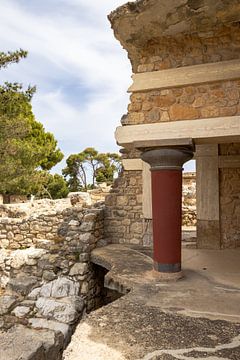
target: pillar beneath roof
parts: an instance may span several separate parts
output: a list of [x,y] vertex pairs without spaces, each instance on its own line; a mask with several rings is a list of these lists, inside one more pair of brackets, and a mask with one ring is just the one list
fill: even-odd
[[142,154],[142,160],[150,164],[151,168],[152,194],[153,239],[153,251],[154,269],[162,274],[163,278],[176,279],[181,277],[181,235],[182,213],[182,167],[184,163],[190,160],[193,156],[193,149],[190,147],[166,148],[146,149]]

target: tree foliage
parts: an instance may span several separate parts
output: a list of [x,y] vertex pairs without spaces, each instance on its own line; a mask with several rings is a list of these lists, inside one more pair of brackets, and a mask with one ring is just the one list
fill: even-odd
[[114,178],[114,175],[120,171],[121,167],[121,159],[119,155],[115,153],[100,153],[95,149],[90,147],[77,154],[73,154],[68,157],[66,161],[67,165],[63,170],[63,174],[68,183],[69,188],[72,192],[83,190],[85,191],[89,188],[94,188],[97,183],[103,182],[112,183]]
[[35,180],[34,184],[32,188],[32,194],[36,195],[39,198],[49,198],[53,199],[64,198],[68,195],[69,191],[67,183],[64,178],[64,177],[58,174],[54,174],[54,175],[48,172],[43,170],[44,171],[39,171],[35,172]]
[[[0,193],[28,194],[32,192],[37,182],[40,178],[38,172],[40,170],[49,170],[60,161],[62,160],[63,155],[57,147],[57,142],[52,134],[45,131],[43,125],[35,120],[32,110],[31,101],[32,97],[36,90],[35,87],[28,87],[25,91],[20,83],[6,83],[0,86]],[[22,58],[27,56],[27,52],[21,50],[14,52],[0,53],[0,68],[4,68],[9,64],[13,62],[17,62]]]
[[18,63],[22,58],[26,58],[28,53],[27,52],[27,51],[21,49],[13,52],[11,51],[6,52],[8,53],[2,52],[0,52],[0,69],[2,68],[6,68],[9,64],[14,63]]

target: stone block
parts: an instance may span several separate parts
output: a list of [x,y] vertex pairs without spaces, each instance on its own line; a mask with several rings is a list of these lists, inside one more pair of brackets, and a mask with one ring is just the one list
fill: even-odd
[[82,275],[86,274],[89,270],[89,266],[88,263],[77,263],[75,264],[74,264],[70,271],[69,275],[71,276],[78,275]]
[[14,296],[6,295],[4,295],[0,297],[0,316],[1,316],[8,313],[13,307],[16,303],[17,302],[17,298]]
[[71,280],[65,277],[59,277],[59,278],[48,283],[42,286],[40,292],[40,296],[43,297],[48,297],[61,298],[71,296],[78,295],[80,286],[78,283]]
[[171,106],[169,111],[170,119],[173,120],[182,120],[195,119],[199,118],[199,112],[197,108],[192,107],[188,105],[179,104],[175,104]]
[[33,329],[47,329],[52,330],[55,332],[60,332],[63,334],[65,341],[69,341],[68,340],[71,334],[71,330],[69,325],[55,321],[51,320],[47,320],[43,318],[31,318],[29,319],[29,323]]
[[12,315],[13,313],[16,317],[20,318],[23,318],[30,313],[31,309],[29,307],[25,306],[18,306],[12,311]]
[[53,299],[41,297],[37,300],[36,305],[37,310],[38,308],[39,314],[48,319],[53,319],[61,322],[67,324],[73,324],[78,320],[82,313],[84,306],[84,301],[78,296],[70,296],[72,297],[67,297],[60,300]]
[[29,276],[23,275],[16,278],[10,278],[7,287],[9,289],[13,292],[22,295],[27,295],[37,283],[38,279],[34,276]]
[[49,359],[60,360],[61,358],[61,352],[63,344],[63,337],[60,333],[56,334],[51,330],[38,330],[30,329],[24,326],[20,325],[15,325],[10,329],[6,332],[2,332],[0,335],[1,350],[0,353],[0,360],[7,360],[5,359],[17,360],[21,359],[28,360],[45,360]]

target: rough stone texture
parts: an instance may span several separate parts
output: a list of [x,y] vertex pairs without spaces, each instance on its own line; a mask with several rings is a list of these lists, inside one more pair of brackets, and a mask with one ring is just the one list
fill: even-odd
[[4,295],[0,297],[0,316],[5,314],[9,312],[11,309],[16,303],[16,297],[11,295]]
[[42,286],[40,291],[39,294],[41,297],[48,297],[61,298],[71,296],[78,295],[80,286],[78,283],[71,280],[67,278],[61,277],[59,277],[59,278]]
[[[108,242],[117,243],[127,243],[148,246],[152,245],[152,221],[148,219],[144,219],[142,213],[142,171],[124,171],[114,183],[112,191],[106,198],[105,207],[105,236]],[[182,202],[183,206],[182,219],[183,226],[196,226],[196,182],[195,173],[187,173],[183,175],[183,197]]]
[[71,324],[75,322],[79,319],[82,314],[82,311],[84,307],[84,302],[80,297],[76,296],[72,296],[70,297],[66,297],[59,300],[39,297],[36,303],[36,307],[38,310],[40,315],[48,319],[52,319],[66,324]]
[[37,283],[37,278],[33,276],[27,276],[23,274],[21,274],[21,275],[15,278],[10,278],[8,284],[7,283],[7,288],[14,293],[21,295],[27,295]]
[[63,346],[63,336],[59,333],[57,334],[50,330],[34,330],[20,325],[16,325],[6,332],[0,332],[1,342],[0,356],[0,360],[7,360],[5,359],[17,360],[21,359],[28,360],[61,360],[61,350]]
[[30,310],[30,308],[26,306],[17,306],[13,311],[12,313],[17,317],[22,318],[29,314]]
[[168,1],[146,0],[141,0],[124,5],[113,12],[109,16],[115,36],[126,50],[132,63],[134,72],[160,70],[168,68],[234,59],[239,57],[239,34],[240,6],[238,0],[233,1],[229,3],[222,0],[213,1],[201,0],[203,1],[183,0],[179,1],[173,0]]
[[124,122],[125,125],[131,125],[162,122],[199,119],[204,118],[211,118],[225,116],[232,116],[240,114],[240,80],[230,81],[217,82],[212,84],[188,86],[161,90],[157,90],[139,93],[135,93],[130,96],[131,102],[128,108],[128,114]]
[[87,318],[78,325],[70,343],[63,356],[64,360],[97,360],[185,360],[189,359],[226,360],[236,360],[240,358],[240,327],[239,304],[240,299],[239,284],[239,250],[216,251],[210,250],[183,250],[183,260],[185,276],[181,281],[169,283],[160,281],[159,274],[152,272],[152,259],[148,256],[145,248],[115,244],[92,251],[92,260],[97,264],[107,267],[109,271],[105,276],[105,285],[126,293],[128,288],[130,292],[113,302],[89,314]]
[[[240,247],[240,224],[239,220],[240,214],[240,196],[239,198],[240,190],[240,168],[225,168],[220,170],[220,208],[221,230],[221,248],[233,248]],[[220,155],[240,155],[240,144],[221,144],[220,147]]]
[[[28,248],[24,246],[26,233],[28,235],[28,229],[25,225],[31,224],[32,216],[26,213],[24,219],[0,218],[0,224],[4,224],[5,229],[0,230],[0,328],[9,333],[9,338],[12,338],[12,332],[18,336],[19,329],[17,324],[23,324],[22,331],[23,343],[20,347],[17,340],[12,342],[20,348],[13,350],[8,348],[9,344],[6,340],[5,332],[0,334],[0,343],[5,345],[0,349],[0,359],[15,359],[54,360],[60,359],[63,348],[67,344],[78,321],[85,311],[90,311],[99,305],[99,282],[90,260],[90,253],[96,247],[104,244],[103,237],[103,208],[100,204],[92,207],[70,206],[57,211],[52,211],[51,207],[42,214],[36,212],[34,220],[39,227],[39,235],[36,231],[36,243],[32,240]],[[51,230],[51,226],[55,227],[55,231],[59,236],[58,240],[42,238],[46,225]],[[14,232],[19,235],[9,244],[7,249],[2,248],[7,234]],[[40,333],[38,343],[35,338],[36,330],[26,328],[47,329]],[[46,341],[41,339],[41,334],[46,334]],[[48,338],[52,338],[51,343],[47,343]],[[51,220],[56,221],[55,226]],[[43,220],[44,226],[40,225]],[[31,346],[26,344],[31,342]],[[25,221],[24,227],[22,221]]]
[[48,329],[52,330],[56,332],[61,332],[66,340],[70,339],[69,338],[70,326],[66,324],[51,320],[47,320],[43,318],[31,318],[30,320],[29,318],[29,323],[33,329]]
[[[143,73],[203,64],[239,59],[240,47],[240,5],[238,0],[230,2],[219,0],[215,1],[175,0],[139,0],[132,3],[128,3],[118,8],[109,15],[114,34],[128,54],[134,73]],[[240,79],[164,89],[132,93],[127,115],[122,118],[122,126],[130,126],[136,124],[141,124],[201,119],[220,117],[240,115]],[[118,227],[125,233],[124,238],[140,244],[150,245],[151,241],[151,223],[142,221],[142,232],[138,231],[140,225],[132,225],[133,220],[129,218],[132,211],[129,207],[131,186],[123,196],[122,183],[128,184],[128,177],[132,177],[132,182],[137,179],[137,186],[131,194],[131,204],[137,203],[137,196],[142,193],[138,172],[133,172],[129,175],[124,172],[119,182],[110,198],[113,205],[107,203],[107,219],[110,219],[110,230],[107,235],[112,235],[112,242],[123,242],[123,237],[112,230]],[[220,170],[221,176],[220,186],[222,247],[234,247],[239,246],[238,206],[237,187],[235,183],[239,177],[238,171],[232,169]],[[138,158],[140,154],[132,154],[135,152],[123,149],[123,156],[128,159]],[[118,207],[122,215],[126,211],[131,212],[121,217],[114,213],[114,206]],[[140,208],[137,215],[142,220],[142,212]],[[206,243],[207,239],[202,239],[202,243]]]
[[105,236],[110,242],[117,243],[136,243],[141,244],[143,243],[144,229],[144,222],[142,214],[142,200],[140,196],[142,191],[142,171],[124,171],[114,183],[111,193],[106,198],[105,204],[106,208],[105,213]]

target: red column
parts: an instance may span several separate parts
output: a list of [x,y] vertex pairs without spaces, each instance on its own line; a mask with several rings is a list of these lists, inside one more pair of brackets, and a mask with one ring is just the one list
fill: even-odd
[[142,159],[151,165],[152,191],[152,205],[153,227],[154,269],[159,272],[164,273],[177,273],[181,271],[181,236],[182,210],[182,169],[183,163],[191,159],[193,154],[191,149],[185,148],[159,148],[161,149],[148,150],[142,154]]

